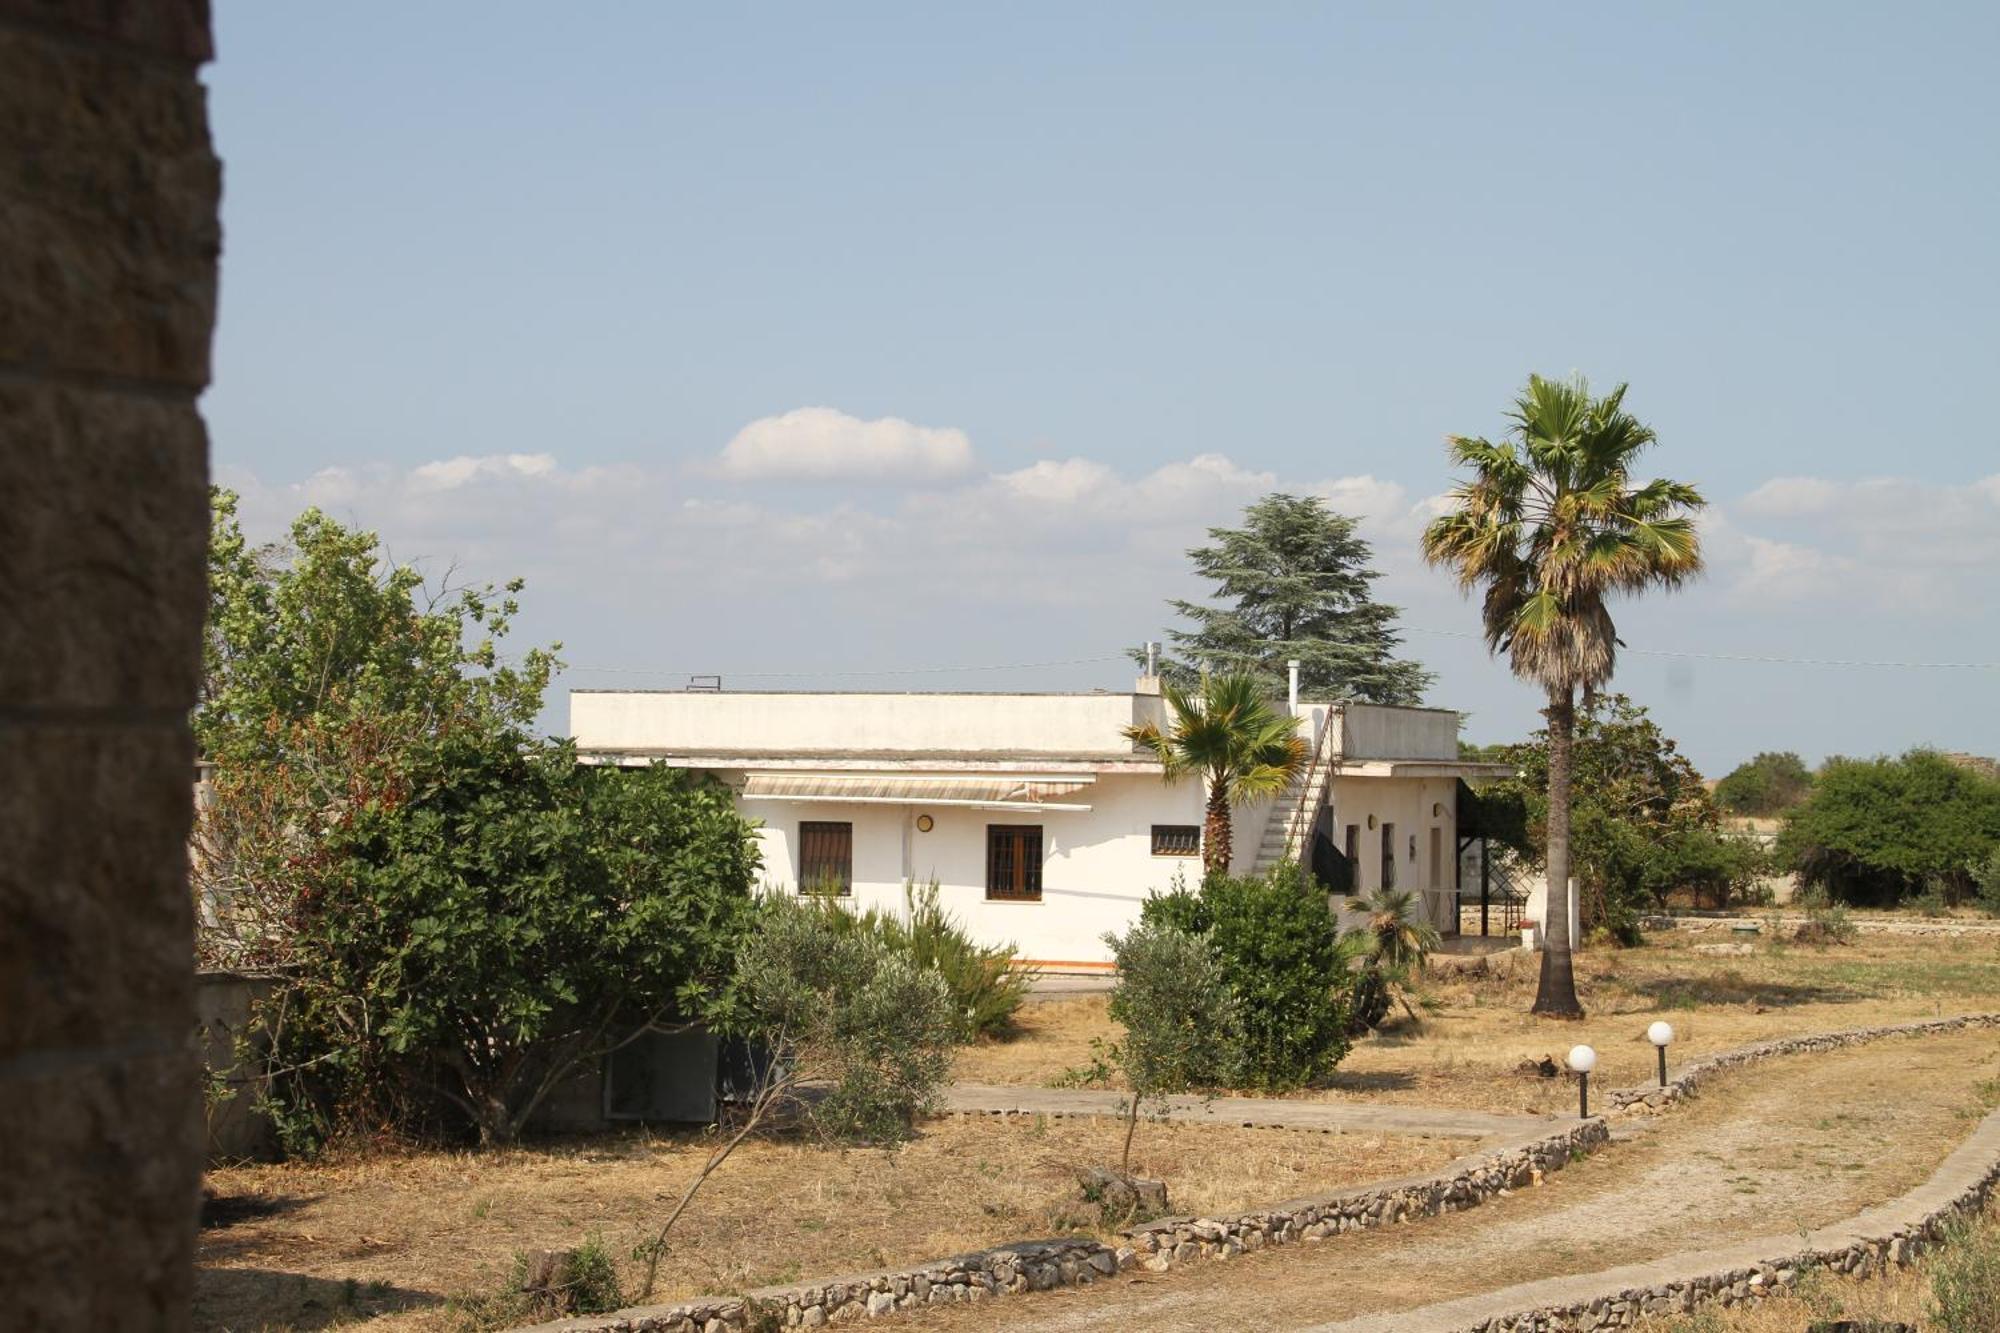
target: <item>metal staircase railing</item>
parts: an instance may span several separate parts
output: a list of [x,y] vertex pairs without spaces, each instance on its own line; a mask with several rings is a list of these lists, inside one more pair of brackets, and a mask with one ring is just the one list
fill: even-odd
[[1321,732],[1306,770],[1298,804],[1293,813],[1282,850],[1286,857],[1296,859],[1302,866],[1306,859],[1298,854],[1311,820],[1316,817],[1318,802],[1308,799],[1313,794],[1315,781],[1321,779],[1323,772],[1329,776],[1331,739],[1335,731],[1335,711],[1330,706],[1324,712]]

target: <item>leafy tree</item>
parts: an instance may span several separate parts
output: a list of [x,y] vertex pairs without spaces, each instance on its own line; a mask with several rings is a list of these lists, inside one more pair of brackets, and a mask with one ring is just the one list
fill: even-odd
[[658,1228],[636,1250],[647,1266],[636,1301],[650,1298],[672,1229],[708,1178],[752,1135],[781,1125],[802,1127],[831,1142],[893,1144],[906,1139],[947,1078],[961,1026],[944,979],[870,930],[859,929],[836,903],[778,895],[763,900],[754,931],[744,941],[727,996],[715,1009],[723,1030],[753,1043],[758,1071],[736,1125],[712,1152]]
[[281,968],[290,980],[266,1006],[273,1109],[292,1143],[305,1145],[346,1128],[422,1131],[462,1119],[486,1142],[511,1141],[551,1087],[624,1034],[657,1020],[695,1016],[724,973],[747,911],[757,865],[755,838],[724,791],[672,771],[579,767],[570,747],[529,735],[555,658],[535,649],[510,662],[499,653],[520,587],[430,588],[417,570],[387,560],[377,539],[309,510],[292,526],[289,545],[252,549],[237,522],[235,496],[215,491],[211,549],[211,603],[196,734],[213,773],[196,819],[192,875],[203,917],[197,946],[208,962]]
[[1216,959],[1237,1007],[1243,1040],[1239,1086],[1266,1091],[1293,1090],[1331,1072],[1347,1052],[1349,975],[1335,920],[1321,893],[1302,890],[1296,867],[1287,862],[1261,878],[1207,875],[1197,893],[1182,888],[1148,899],[1142,909],[1142,921],[1169,924],[1204,941]]
[[1426,560],[1452,569],[1463,588],[1484,587],[1483,624],[1490,652],[1507,654],[1515,674],[1545,689],[1549,742],[1546,853],[1552,894],[1535,1013],[1576,1019],[1583,1011],[1576,995],[1565,897],[1571,868],[1572,742],[1579,691],[1587,700],[1613,677],[1618,641],[1607,603],[1612,594],[1677,587],[1701,570],[1698,537],[1690,515],[1705,503],[1693,486],[1660,478],[1636,485],[1630,470],[1656,434],[1623,408],[1624,384],[1598,399],[1580,377],[1562,383],[1533,375],[1509,414],[1511,438],[1495,443],[1476,437],[1451,437],[1451,461],[1473,473],[1452,491],[1453,509],[1430,523],[1422,537]]
[[1310,752],[1293,719],[1276,712],[1251,674],[1204,676],[1193,691],[1166,681],[1161,690],[1171,716],[1168,730],[1150,722],[1124,730],[1127,738],[1158,756],[1170,784],[1191,774],[1200,777],[1206,786],[1207,809],[1202,848],[1206,873],[1226,873],[1233,855],[1231,805],[1271,797],[1285,790],[1310,761]]
[[[1572,871],[1578,880],[1583,924],[1629,940],[1636,935],[1637,915],[1648,907],[1665,906],[1671,893],[1686,892],[1722,907],[1764,871],[1763,854],[1753,843],[1721,833],[1714,803],[1699,773],[1640,705],[1621,694],[1596,695],[1576,720],[1571,754],[1575,796],[1571,824]],[[1549,809],[1550,731],[1544,728],[1519,745],[1492,747],[1491,758],[1517,766],[1519,776],[1483,786],[1477,797],[1484,827],[1501,830],[1501,841],[1530,864],[1544,865]]]
[[1778,847],[1804,886],[1824,888],[1834,899],[1857,905],[1889,905],[1923,892],[1933,879],[1954,904],[1973,889],[1977,868],[2000,847],[2000,783],[1926,750],[1913,750],[1896,759],[1830,761],[1820,769],[1810,795],[1788,814]]
[[420,570],[388,561],[375,533],[346,528],[314,508],[294,521],[286,544],[252,548],[241,530],[235,493],[214,488],[209,568],[210,601],[204,649],[204,679],[193,722],[200,754],[214,761],[286,760],[298,726],[325,728],[359,715],[374,719],[405,740],[438,735],[466,717],[523,728],[531,727],[556,662],[552,650],[531,649],[510,665],[498,650],[516,612],[520,584],[429,587]]
[[1790,808],[1804,798],[1811,786],[1812,775],[1795,752],[1763,752],[1740,765],[1718,782],[1714,793],[1717,803],[1724,809],[1736,814],[1750,816],[1769,816]]
[[1373,600],[1370,545],[1357,534],[1357,519],[1329,511],[1321,498],[1272,494],[1247,507],[1241,528],[1211,528],[1213,544],[1188,551],[1198,574],[1215,584],[1216,607],[1173,599],[1172,608],[1194,628],[1167,632],[1180,660],[1164,663],[1164,674],[1189,685],[1202,670],[1251,673],[1267,693],[1282,696],[1288,687],[1288,660],[1300,660],[1301,690],[1317,697],[1389,704],[1418,704],[1433,677],[1416,663],[1397,659],[1396,609]]
[[516,731],[462,729],[369,770],[368,793],[322,834],[296,885],[306,903],[295,919],[283,1023],[273,1023],[278,1066],[301,1073],[277,1080],[273,1096],[319,1134],[370,1121],[407,1125],[433,1095],[463,1114],[485,1145],[511,1143],[551,1089],[634,1030],[699,1015],[724,978],[749,912],[758,856],[752,830],[720,786],[662,766],[629,771],[578,764],[568,743],[532,743]]
[[193,832],[192,881],[198,908],[197,953],[210,966],[284,967],[297,915],[307,901],[298,877],[320,856],[320,835],[378,794],[370,784],[397,767],[406,753],[466,729],[488,733],[531,728],[556,660],[551,650],[531,649],[509,662],[498,649],[515,615],[520,584],[430,587],[416,568],[389,562],[375,533],[348,529],[313,509],[293,523],[287,544],[252,547],[240,527],[235,494],[214,489],[203,687],[192,721],[200,756],[213,767]]
[[1215,1092],[1232,1085],[1242,1062],[1241,1007],[1226,978],[1224,966],[1203,938],[1162,919],[1144,920],[1122,936],[1106,935],[1116,960],[1118,980],[1108,1004],[1111,1017],[1124,1026],[1124,1037],[1105,1051],[1105,1057],[1123,1073],[1131,1094],[1125,1105],[1126,1126],[1119,1173],[1129,1176],[1131,1148],[1143,1100],[1189,1091]]

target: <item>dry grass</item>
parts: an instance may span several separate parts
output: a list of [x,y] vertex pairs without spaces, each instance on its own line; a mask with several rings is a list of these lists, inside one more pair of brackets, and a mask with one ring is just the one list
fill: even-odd
[[[1853,945],[1816,950],[1759,943],[1748,956],[1701,953],[1696,946],[1720,940],[1668,934],[1640,949],[1590,949],[1576,956],[1579,987],[1589,1018],[1578,1024],[1552,1022],[1529,1016],[1540,956],[1517,952],[1439,964],[1425,989],[1436,1007],[1420,1025],[1403,1018],[1357,1043],[1327,1086],[1300,1094],[1309,1098],[1442,1105],[1507,1112],[1556,1112],[1573,1106],[1574,1085],[1521,1072],[1523,1062],[1562,1058],[1572,1044],[1589,1043],[1601,1056],[1595,1084],[1613,1088],[1652,1080],[1655,1054],[1642,1033],[1651,1020],[1664,1017],[1676,1028],[1675,1061],[1787,1034],[1908,1021],[1961,1012],[2000,1008],[2000,937],[1863,937]],[[958,1066],[961,1081],[1045,1085],[1087,1060],[1092,1037],[1117,1038],[1100,996],[1028,1006],[1020,1039],[967,1052]]]
[[[596,1234],[631,1276],[630,1250],[665,1193],[678,1193],[708,1149],[701,1135],[632,1135],[547,1150],[373,1157],[327,1164],[242,1167],[212,1172],[207,1183],[218,1195],[264,1202],[273,1212],[203,1232],[195,1324],[208,1330],[308,1329],[351,1320],[382,1331],[461,1329],[474,1322],[454,1301],[498,1290],[517,1251],[570,1246]],[[747,1144],[710,1182],[679,1229],[657,1300],[917,1261],[1010,1240],[1099,1229],[1099,1220],[1078,1201],[1073,1172],[1079,1166],[1115,1159],[1120,1129],[1113,1122],[952,1117],[928,1122],[918,1140],[893,1153],[776,1143]],[[1440,1165],[1471,1145],[1434,1140],[1149,1123],[1140,1127],[1134,1169],[1167,1181],[1176,1211],[1247,1206]]]
[[1056,1325],[1072,1333],[1195,1333],[1218,1328],[1306,1328],[1372,1313],[1407,1309],[1547,1277],[1585,1273],[1756,1237],[1791,1237],[1902,1193],[1924,1180],[2000,1094],[2000,1044],[1977,1030],[1775,1059],[1719,1078],[1687,1105],[1648,1123],[1641,1133],[1550,1176],[1546,1184],[1420,1224],[1357,1233],[1322,1247],[1268,1251],[1220,1265],[1194,1265],[1132,1283],[1106,1284],[1034,1298],[1040,1305],[951,1306],[912,1317],[911,1329],[991,1330]]
[[[1852,1278],[1821,1272],[1807,1274],[1803,1282],[1784,1298],[1767,1300],[1755,1306],[1715,1308],[1688,1315],[1644,1319],[1636,1326],[1640,1333],[1797,1333],[1815,1320],[1870,1320],[1905,1324],[1926,1330],[1938,1327],[1930,1320],[1932,1257],[1873,1278]],[[1979,1224],[1990,1238],[2000,1227],[2000,1207],[1990,1207]],[[1995,1312],[1995,1327],[2000,1327],[2000,1312]]]

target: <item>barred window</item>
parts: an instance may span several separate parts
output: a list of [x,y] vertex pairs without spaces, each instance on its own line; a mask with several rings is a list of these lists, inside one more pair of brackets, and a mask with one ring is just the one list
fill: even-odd
[[848,822],[824,821],[802,821],[799,826],[799,887],[801,892],[831,893],[845,897],[852,892],[852,824]]
[[1200,855],[1201,839],[1201,829],[1199,825],[1164,825],[1156,824],[1151,827],[1151,854],[1157,856],[1191,857]]
[[1043,831],[1040,825],[989,825],[987,855],[987,898],[998,900],[1040,901],[1042,892]]

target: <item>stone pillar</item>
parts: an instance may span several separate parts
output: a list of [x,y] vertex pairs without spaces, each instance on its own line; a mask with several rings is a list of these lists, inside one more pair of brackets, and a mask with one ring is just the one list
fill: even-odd
[[196,71],[211,56],[207,0],[0,0],[0,1163],[0,1324],[9,1328],[175,1330],[188,1327],[199,1172],[200,1091],[192,1057],[191,914],[185,875],[193,755],[186,715],[195,697],[205,592],[206,440],[195,399],[208,380],[219,243],[219,178]]

